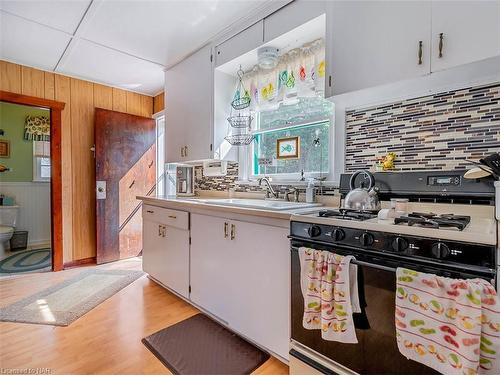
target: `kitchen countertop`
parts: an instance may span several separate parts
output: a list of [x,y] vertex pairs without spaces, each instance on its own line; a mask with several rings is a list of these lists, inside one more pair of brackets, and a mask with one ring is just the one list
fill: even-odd
[[[255,208],[232,206],[226,205],[212,204],[205,202],[197,201],[196,197],[187,199],[185,198],[168,198],[164,196],[137,196],[137,199],[141,200],[145,203],[161,207],[180,210],[199,209],[205,209],[213,211],[223,212],[270,218],[274,219],[289,220],[293,214],[302,214],[310,212],[317,211],[319,207],[314,207],[285,210],[278,210]],[[203,197],[202,199],[207,199]]]

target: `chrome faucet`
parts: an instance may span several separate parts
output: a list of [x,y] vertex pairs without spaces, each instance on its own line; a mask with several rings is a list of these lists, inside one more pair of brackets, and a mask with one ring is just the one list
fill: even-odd
[[269,180],[267,177],[263,177],[258,179],[258,185],[261,186],[264,181],[266,185],[266,198],[270,198],[271,194],[274,198],[278,199],[279,197],[279,192],[276,192],[271,185]]

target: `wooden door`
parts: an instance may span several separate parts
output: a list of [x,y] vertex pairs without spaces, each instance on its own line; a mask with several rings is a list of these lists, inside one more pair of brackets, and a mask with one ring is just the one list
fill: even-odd
[[[431,68],[433,72],[500,55],[500,1],[432,1],[432,59]],[[440,37],[442,33],[441,52],[440,56]]]
[[139,255],[142,249],[142,218],[140,209],[141,203],[135,197],[139,195],[150,195],[155,192],[156,170],[156,134],[155,123],[153,119],[107,110],[96,108],[95,113],[95,142],[96,184],[105,185],[105,194],[100,193],[96,187],[97,194],[96,205],[97,263],[100,264]]

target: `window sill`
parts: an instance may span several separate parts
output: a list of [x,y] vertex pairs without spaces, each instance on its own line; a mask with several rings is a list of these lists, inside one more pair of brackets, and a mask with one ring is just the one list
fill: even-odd
[[[271,185],[290,185],[300,187],[305,187],[308,185],[308,181],[301,181],[290,179],[278,179],[274,178],[270,181]],[[237,185],[245,185],[258,186],[258,179],[250,179],[248,180],[236,180],[235,183]],[[322,181],[321,186],[335,188],[339,188],[339,182],[335,181]],[[315,181],[315,187],[320,186],[320,181]]]

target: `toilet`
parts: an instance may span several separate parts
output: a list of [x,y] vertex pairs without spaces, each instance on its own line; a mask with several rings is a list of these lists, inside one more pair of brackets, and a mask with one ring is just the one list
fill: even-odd
[[17,219],[19,208],[19,206],[0,206],[0,256],[5,255],[5,250],[8,246],[8,241],[12,238]]

